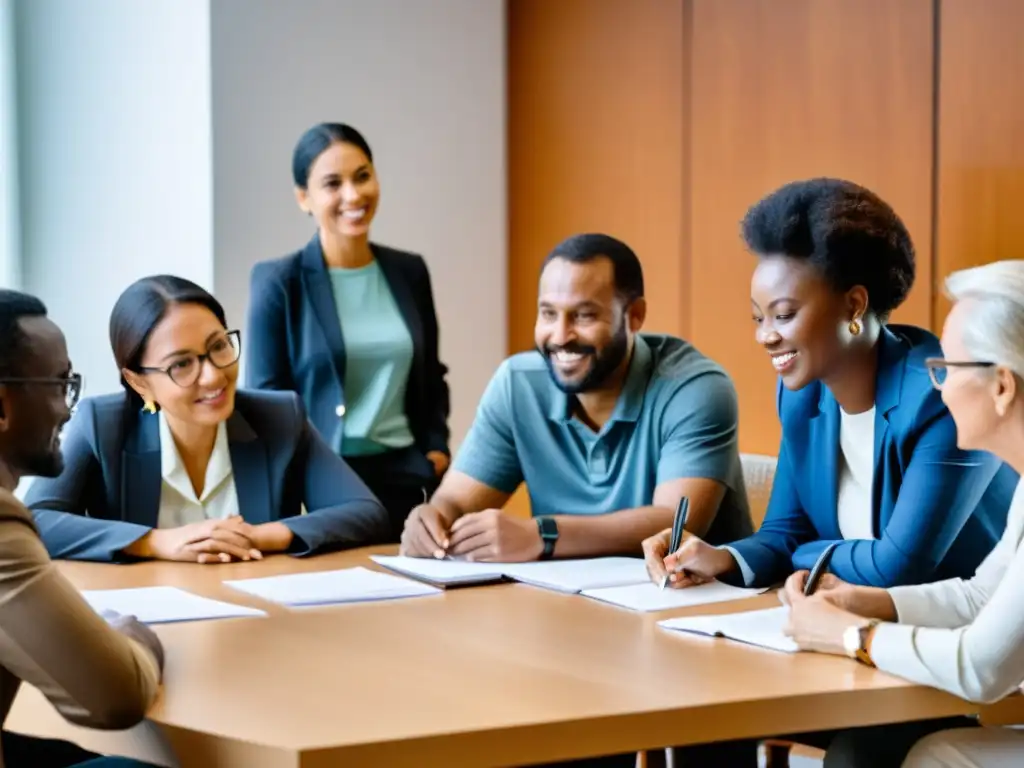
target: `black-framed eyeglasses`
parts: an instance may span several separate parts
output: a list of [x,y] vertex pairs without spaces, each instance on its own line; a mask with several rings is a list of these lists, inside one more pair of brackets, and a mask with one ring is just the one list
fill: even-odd
[[215,368],[222,369],[230,367],[238,361],[240,356],[240,331],[232,330],[214,339],[209,345],[205,354],[190,353],[182,356],[165,368],[151,367],[141,367],[137,370],[141,373],[164,373],[175,383],[182,388],[194,385],[200,377],[204,361],[209,361]]
[[928,358],[923,362],[928,371],[933,384],[937,389],[941,389],[947,378],[949,368],[990,368],[996,366],[996,363],[987,361],[950,361],[943,358]]
[[62,387],[65,400],[68,410],[73,409],[80,399],[83,387],[83,378],[81,374],[73,372],[63,377],[6,377],[0,378],[0,384],[31,385],[49,385]]

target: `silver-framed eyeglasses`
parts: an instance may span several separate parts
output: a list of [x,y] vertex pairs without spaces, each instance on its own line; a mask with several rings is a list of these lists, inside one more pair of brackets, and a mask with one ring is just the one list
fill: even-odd
[[62,387],[67,409],[72,410],[79,401],[83,387],[83,377],[80,373],[70,372],[66,376],[58,377],[6,377],[0,378],[0,384],[31,385],[49,385]]
[[997,363],[986,361],[952,361],[941,358],[927,358],[924,362],[932,382],[936,389],[941,389],[947,378],[949,368],[989,368],[994,367]]
[[183,388],[193,386],[198,380],[201,374],[204,362],[208,360],[215,368],[222,369],[228,368],[238,362],[241,349],[239,330],[231,330],[214,338],[209,344],[205,354],[187,353],[176,359],[168,366],[163,368],[142,366],[138,369],[140,373],[162,373],[167,375],[174,383]]

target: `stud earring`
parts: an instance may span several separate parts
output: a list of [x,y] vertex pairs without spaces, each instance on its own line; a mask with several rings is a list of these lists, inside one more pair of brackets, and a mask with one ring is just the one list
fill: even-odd
[[143,411],[151,414],[155,414],[157,410],[155,404],[152,400],[146,399],[142,409]]
[[854,318],[849,324],[848,329],[851,335],[858,336],[861,332],[862,328],[861,324],[858,319]]

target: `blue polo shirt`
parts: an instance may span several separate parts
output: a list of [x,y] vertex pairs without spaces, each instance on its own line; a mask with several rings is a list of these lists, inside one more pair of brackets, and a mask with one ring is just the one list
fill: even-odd
[[478,406],[476,417],[452,467],[497,490],[510,494],[525,481],[534,514],[601,514],[651,505],[656,485],[681,478],[708,478],[721,482],[727,489],[719,512],[706,537],[710,544],[727,543],[753,532],[738,452],[738,404],[734,386],[724,370],[686,341],[666,335],[637,334],[624,387],[611,417],[597,433],[572,415],[572,398],[557,387],[542,356],[536,351],[518,354],[504,361],[492,378]]

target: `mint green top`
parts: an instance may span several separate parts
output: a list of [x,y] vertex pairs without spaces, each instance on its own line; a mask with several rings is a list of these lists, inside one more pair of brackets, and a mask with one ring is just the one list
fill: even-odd
[[344,456],[370,455],[411,445],[414,440],[405,411],[406,388],[413,357],[413,344],[411,336],[378,263],[374,261],[362,268],[329,268],[338,315],[345,346],[345,374],[343,384],[346,408],[342,444],[334,447]]

